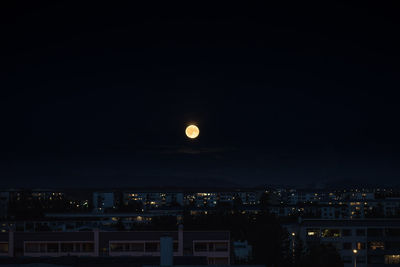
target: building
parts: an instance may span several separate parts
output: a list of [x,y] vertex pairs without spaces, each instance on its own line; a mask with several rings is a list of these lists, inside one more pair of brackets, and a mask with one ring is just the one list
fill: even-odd
[[17,257],[47,257],[76,256],[93,257],[106,256],[117,257],[121,256],[128,257],[160,257],[160,238],[164,236],[168,236],[172,237],[173,243],[173,256],[191,256],[206,257],[208,264],[219,264],[230,265],[230,234],[226,231],[184,231],[181,225],[177,231],[100,231],[96,229],[92,231],[74,232],[20,232],[12,230],[4,233],[0,233],[0,256]]
[[115,207],[114,206],[114,193],[112,192],[93,192],[93,203],[94,211],[97,212],[104,212],[106,208],[107,209]]
[[139,203],[144,207],[149,209],[162,207],[169,206],[184,206],[184,194],[181,192],[174,192],[170,191],[166,192],[151,191],[143,192],[130,191],[128,192],[123,192],[123,200],[125,205],[128,205],[131,201],[135,201]]
[[256,192],[239,192],[238,195],[240,197],[241,201],[244,205],[254,205],[258,204],[259,200],[259,199]]
[[196,193],[195,195],[194,202],[196,207],[215,207],[217,204],[218,198],[218,194],[214,192],[210,192],[206,193]]
[[235,197],[234,193],[230,192],[216,192],[218,196],[217,195],[218,203],[223,203],[231,205],[233,204],[233,201]]
[[[400,217],[400,198],[388,198],[380,202],[376,205],[377,209],[382,208],[384,217],[389,217],[387,218],[394,217]],[[381,203],[380,205],[378,204]]]
[[233,251],[235,256],[235,260],[238,261],[245,261],[245,262],[251,259],[252,257],[252,246],[247,243],[249,242],[245,241],[237,241],[233,242]]
[[358,191],[354,192],[355,191],[351,191],[347,192],[343,192],[341,195],[341,198],[344,199],[353,199],[361,201],[368,200],[374,200],[375,198],[375,194],[372,192],[367,192],[361,191],[363,192]]
[[[382,266],[388,264],[392,266],[400,266],[400,220],[380,219],[370,219],[354,220],[302,220],[298,226],[297,231],[301,239],[310,247],[317,244],[330,244],[336,247],[343,260],[345,267],[354,266],[355,258],[359,267],[367,267]],[[289,230],[296,232],[294,227]],[[356,250],[356,255],[352,250]]]

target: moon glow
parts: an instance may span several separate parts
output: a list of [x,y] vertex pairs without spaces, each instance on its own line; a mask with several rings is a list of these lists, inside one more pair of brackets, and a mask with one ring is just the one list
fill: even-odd
[[199,136],[199,132],[200,132],[198,127],[195,125],[190,125],[188,126],[187,127],[185,131],[186,135],[186,136],[192,139],[194,139],[198,137]]

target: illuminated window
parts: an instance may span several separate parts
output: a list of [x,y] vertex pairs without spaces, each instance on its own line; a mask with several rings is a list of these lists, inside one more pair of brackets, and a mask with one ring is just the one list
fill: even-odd
[[356,245],[356,249],[359,250],[364,250],[365,248],[365,243],[361,242],[357,242]]
[[400,264],[400,255],[386,255],[384,256],[385,264]]
[[324,237],[340,237],[340,230],[338,229],[324,229],[321,236]]
[[384,242],[380,241],[373,241],[369,242],[369,248],[372,250],[384,250],[385,248]]
[[309,236],[318,237],[320,233],[320,230],[318,229],[307,229],[307,236]]

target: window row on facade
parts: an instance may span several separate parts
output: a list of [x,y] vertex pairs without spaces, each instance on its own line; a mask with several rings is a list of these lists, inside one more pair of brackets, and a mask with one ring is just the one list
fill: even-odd
[[305,231],[307,231],[307,236],[322,237],[335,237],[358,236],[367,236],[371,237],[388,236],[394,237],[396,236],[400,236],[400,228],[370,228],[366,229],[362,228],[358,229],[351,229],[329,228],[309,228]]
[[27,253],[72,253],[87,252],[91,253],[94,252],[94,242],[25,242],[24,247],[24,251]]

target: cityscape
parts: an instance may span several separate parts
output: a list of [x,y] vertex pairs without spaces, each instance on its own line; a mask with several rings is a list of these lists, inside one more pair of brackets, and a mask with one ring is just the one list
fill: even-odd
[[150,1],[62,1],[2,1],[0,12],[0,267],[278,267],[373,267],[400,266],[400,67],[400,51],[398,1],[361,2],[336,0],[315,2],[291,1],[194,2]]
[[[189,256],[204,257],[203,264],[227,265],[232,264],[253,264],[259,262],[266,252],[252,249],[260,242],[252,236],[244,234],[252,224],[257,224],[257,220],[276,224],[280,232],[279,243],[288,245],[280,253],[281,260],[298,261],[304,247],[317,244],[331,246],[336,249],[345,266],[352,266],[355,257],[359,265],[400,264],[400,256],[394,252],[400,248],[400,189],[386,188],[333,189],[329,190],[282,188],[269,187],[240,189],[226,188],[196,190],[180,188],[162,189],[157,188],[98,190],[87,190],[13,189],[1,191],[1,252],[3,256],[16,257],[60,257],[64,256],[117,257],[125,256],[140,257],[160,255],[160,238],[167,234],[173,237],[173,255],[177,257]],[[235,225],[234,221],[240,221],[240,225]],[[227,220],[223,225],[219,220]]]

